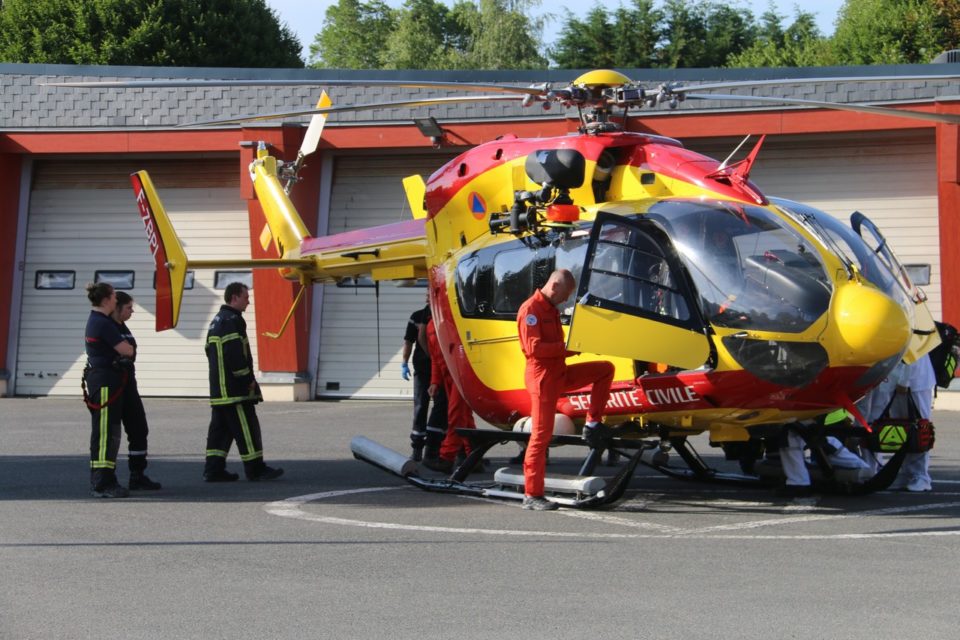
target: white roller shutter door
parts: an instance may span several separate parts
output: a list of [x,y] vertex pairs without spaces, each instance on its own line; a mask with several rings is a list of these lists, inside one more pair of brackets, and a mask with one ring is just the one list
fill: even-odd
[[[784,197],[816,207],[846,222],[853,211],[860,211],[873,220],[888,239],[898,257],[904,264],[930,264],[932,281],[924,289],[929,298],[928,304],[935,318],[940,318],[942,313],[938,207],[935,139],[932,131],[908,132],[879,132],[852,135],[768,136],[750,177],[766,195]],[[687,144],[692,149],[721,160],[729,154],[739,141],[730,140],[723,143],[713,141]],[[752,145],[750,141],[734,159],[742,158]]]
[[[239,192],[239,159],[231,158],[149,161],[135,159],[38,161],[35,166],[30,200],[15,392],[22,395],[78,395],[84,362],[83,333],[90,306],[84,289],[98,270],[135,271],[135,286],[129,292],[135,300],[135,313],[128,324],[138,341],[137,378],[143,396],[207,396],[207,365],[203,347],[207,325],[222,302],[223,290],[214,290],[214,271],[196,271],[194,288],[185,292],[178,328],[160,333],[154,331],[155,292],[153,287],[154,269],[128,177],[133,170],[148,169],[190,258],[250,258],[249,230],[246,205]],[[75,271],[75,287],[71,290],[45,290],[35,288],[37,271]],[[245,313],[256,363],[254,304]]]
[[[321,397],[386,398],[412,398],[412,382],[404,381],[400,374],[402,341],[408,318],[413,311],[424,306],[426,287],[401,288],[391,283],[381,283],[379,294],[379,318],[377,300],[374,288],[343,288],[324,284],[316,394]],[[449,159],[449,155],[377,156],[340,156],[335,159],[328,232],[332,234],[412,219],[401,181],[405,177],[416,173],[427,177]]]

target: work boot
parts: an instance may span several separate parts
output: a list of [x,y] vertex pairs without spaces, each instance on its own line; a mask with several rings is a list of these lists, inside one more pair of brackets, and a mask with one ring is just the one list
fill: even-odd
[[162,486],[160,483],[152,481],[148,476],[141,472],[132,472],[130,476],[129,485],[129,490],[159,490]]
[[413,444],[412,449],[411,459],[415,462],[420,462],[423,458],[423,448],[424,448],[422,444]]
[[203,481],[212,483],[225,482],[232,482],[238,480],[239,476],[237,473],[230,472],[226,470],[215,470],[211,471],[205,471],[203,475]]
[[582,439],[592,448],[599,448],[603,446],[606,439],[611,438],[613,431],[601,422],[594,427],[584,426],[582,433]]
[[453,469],[453,461],[438,457],[424,457],[422,464],[428,469],[444,473],[450,473]]
[[118,484],[112,484],[99,488],[93,488],[90,494],[94,497],[101,498],[125,498],[129,496],[129,491]]
[[284,472],[282,468],[274,468],[264,465],[261,468],[253,472],[247,473],[247,481],[264,481],[278,478],[283,475]]
[[525,496],[523,500],[522,507],[524,510],[545,511],[555,510],[559,508],[558,504],[547,499],[542,496]]

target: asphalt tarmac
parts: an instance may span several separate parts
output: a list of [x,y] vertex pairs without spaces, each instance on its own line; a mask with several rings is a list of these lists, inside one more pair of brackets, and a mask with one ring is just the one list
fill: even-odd
[[[960,535],[960,412],[935,411],[938,438],[932,461],[933,493],[884,492],[865,497],[824,496],[786,501],[766,489],[693,484],[641,469],[624,501],[605,511],[526,512],[518,504],[423,492],[351,456],[349,441],[361,434],[407,454],[411,405],[397,402],[273,403],[259,406],[267,463],[287,470],[276,482],[201,483],[208,406],[196,400],[147,399],[151,431],[149,475],[164,488],[122,500],[93,499],[88,488],[89,417],[79,399],[0,399],[0,639],[307,638],[486,638],[817,639],[956,638]],[[552,449],[550,472],[572,472],[582,449]],[[512,444],[491,452],[495,469],[518,451]],[[706,461],[730,470],[717,453],[698,440]],[[126,482],[125,442],[117,468]],[[242,471],[234,449],[227,467]]]

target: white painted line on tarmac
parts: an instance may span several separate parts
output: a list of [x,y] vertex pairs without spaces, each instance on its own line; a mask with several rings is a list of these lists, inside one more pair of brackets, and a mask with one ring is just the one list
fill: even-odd
[[385,486],[324,492],[293,497],[263,505],[264,510],[272,515],[320,523],[375,529],[516,537],[591,539],[658,539],[681,540],[704,539],[741,540],[848,540],[960,536],[960,529],[920,531],[826,534],[751,534],[739,532],[763,527],[889,515],[960,507],[960,502],[945,502],[879,509],[855,513],[813,515],[771,519],[691,529],[684,529],[649,523],[636,523],[624,518],[603,513],[566,510],[543,514],[539,517],[564,515],[581,518],[590,513],[585,519],[621,526],[657,529],[656,533],[559,532],[555,531],[434,526],[360,520],[319,515],[307,512],[302,507],[307,504],[344,496],[409,489],[402,486]]

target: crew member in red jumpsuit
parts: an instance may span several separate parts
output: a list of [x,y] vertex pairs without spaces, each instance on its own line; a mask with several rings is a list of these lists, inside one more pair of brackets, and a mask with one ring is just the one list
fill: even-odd
[[440,447],[439,458],[425,457],[423,461],[424,466],[437,471],[450,472],[453,468],[455,460],[461,449],[469,456],[470,450],[469,442],[456,433],[456,428],[476,428],[472,410],[460,393],[445,362],[432,316],[426,326],[426,333],[431,365],[431,382],[427,393],[433,398],[441,386],[445,390],[447,401],[447,432]]
[[553,272],[545,285],[520,306],[517,317],[520,346],[526,358],[525,385],[531,397],[531,436],[527,445],[524,461],[525,495],[522,508],[532,510],[552,510],[558,507],[557,503],[544,499],[544,483],[547,449],[553,434],[557,402],[562,392],[592,385],[588,420],[583,432],[583,438],[594,446],[601,434],[601,421],[609,397],[615,369],[610,361],[596,361],[571,365],[565,364],[565,358],[577,354],[567,350],[559,313],[556,306],[566,300],[576,287],[575,279],[570,271],[563,269]]

